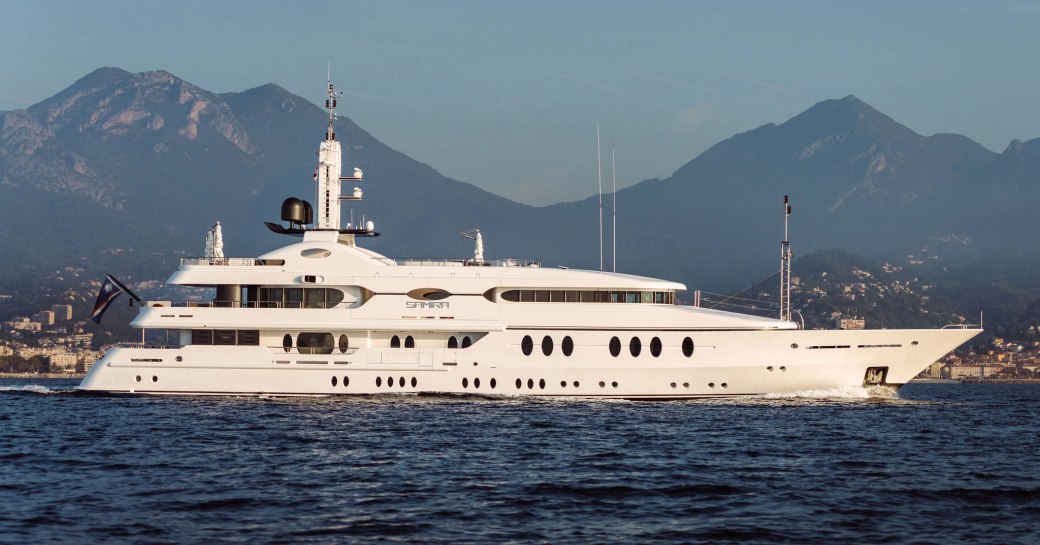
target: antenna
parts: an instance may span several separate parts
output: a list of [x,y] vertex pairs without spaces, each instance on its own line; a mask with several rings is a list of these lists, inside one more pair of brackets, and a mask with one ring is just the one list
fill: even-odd
[[600,131],[599,124],[597,124],[597,168],[598,184],[599,206],[599,242],[600,264],[599,271],[603,272],[603,214],[602,191],[601,163],[600,144]]
[[784,236],[781,246],[780,294],[780,320],[787,321],[791,321],[791,260],[792,256],[789,239],[788,221],[792,211],[789,201],[789,197],[785,194],[784,199],[784,207],[785,211],[784,220]]
[[612,239],[613,247],[612,251],[613,263],[613,272],[616,273],[616,247],[617,249],[616,240],[616,179],[615,156],[614,150],[612,148],[612,176],[613,186],[612,190],[613,204],[613,226]]

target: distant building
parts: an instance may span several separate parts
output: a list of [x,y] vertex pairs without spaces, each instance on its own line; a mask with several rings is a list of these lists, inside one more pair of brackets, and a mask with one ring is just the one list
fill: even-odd
[[49,326],[54,324],[55,320],[55,312],[48,310],[44,310],[36,314],[36,319],[35,321],[40,323],[43,327]]
[[865,329],[865,320],[860,318],[839,318],[836,324],[839,329],[846,330],[860,330]]
[[946,374],[945,378],[955,379],[970,378],[984,378],[992,376],[1005,369],[1007,366],[997,363],[988,362],[986,363],[968,363],[952,364],[945,367],[944,370]]
[[57,305],[53,305],[51,310],[54,314],[55,320],[58,321],[68,321],[72,319],[72,306],[65,304],[61,304]]
[[77,370],[77,358],[76,354],[66,353],[51,354],[48,359],[50,372],[55,373],[75,373]]
[[5,345],[0,345],[0,356],[10,356],[14,354],[14,350],[10,347]]

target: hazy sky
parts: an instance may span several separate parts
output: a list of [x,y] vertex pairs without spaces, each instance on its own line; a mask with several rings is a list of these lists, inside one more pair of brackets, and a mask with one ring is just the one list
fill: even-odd
[[346,93],[339,109],[380,140],[450,176],[522,202],[541,204],[584,197],[596,192],[595,126],[601,124],[605,183],[609,186],[611,148],[616,150],[619,187],[652,177],[665,177],[718,141],[769,122],[782,122],[819,101],[853,94],[920,133],[959,132],[998,152],[1012,140],[1040,137],[1040,1],[745,2],[643,1],[408,1],[280,2],[4,1],[0,2],[0,110],[23,108],[54,94],[99,66],[115,66],[134,72],[163,69],[214,92],[240,91],[272,81],[315,102],[322,101],[327,63],[332,60],[334,81]]

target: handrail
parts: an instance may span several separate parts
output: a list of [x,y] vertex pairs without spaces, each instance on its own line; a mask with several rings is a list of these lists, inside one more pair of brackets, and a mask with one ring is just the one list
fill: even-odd
[[355,302],[340,302],[335,304],[321,303],[317,306],[309,306],[304,302],[260,301],[224,301],[214,300],[210,301],[194,300],[182,300],[178,301],[146,301],[147,307],[164,308],[262,308],[279,309],[283,308],[294,309],[319,309],[350,308]]
[[359,347],[348,347],[344,352],[338,347],[331,347],[327,346],[319,347],[302,347],[309,350],[316,350],[320,349],[331,350],[330,352],[303,352],[299,351],[299,346],[286,347],[283,345],[266,346],[270,352],[277,354],[319,355],[354,355],[359,349]]
[[982,330],[983,328],[981,324],[948,324],[940,328],[944,330],[947,329],[977,329]]
[[532,259],[524,259],[508,258],[492,260],[478,261],[471,259],[433,258],[393,258],[379,257],[374,259],[388,265],[405,266],[472,266],[495,267],[541,267],[541,261]]
[[238,258],[232,257],[216,258],[200,257],[188,257],[180,259],[180,265],[230,266],[241,267],[264,266],[281,266],[286,263],[283,259]]

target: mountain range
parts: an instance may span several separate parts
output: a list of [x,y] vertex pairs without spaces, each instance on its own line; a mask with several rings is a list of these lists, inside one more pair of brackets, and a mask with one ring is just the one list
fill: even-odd
[[[664,179],[649,179],[618,192],[618,271],[680,279],[692,287],[731,289],[776,269],[782,231],[784,194],[792,198],[791,237],[797,253],[836,247],[875,258],[903,255],[925,248],[944,257],[944,267],[1010,258],[1031,262],[1040,258],[1040,245],[1033,236],[1040,224],[1040,138],[1011,144],[998,154],[961,135],[921,136],[851,95],[818,103],[783,123],[763,125],[720,142]],[[328,115],[314,104],[271,83],[238,93],[214,94],[162,70],[135,74],[116,68],[101,68],[83,77],[63,91],[24,110],[0,111],[0,279],[16,278],[67,265],[165,276],[177,256],[201,254],[205,230],[220,219],[228,255],[255,255],[285,242],[261,226],[263,220],[278,220],[279,203],[290,195],[312,200],[315,155]],[[455,233],[480,227],[488,257],[538,257],[547,265],[598,268],[598,198],[541,207],[528,206],[451,179],[387,146],[343,115],[336,123],[337,137],[343,143],[345,171],[359,166],[366,172],[365,201],[353,213],[374,220],[381,235],[368,245],[378,252],[401,257],[469,256],[473,246]]]

